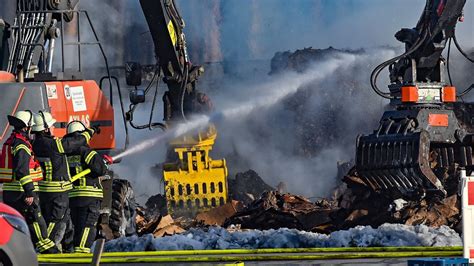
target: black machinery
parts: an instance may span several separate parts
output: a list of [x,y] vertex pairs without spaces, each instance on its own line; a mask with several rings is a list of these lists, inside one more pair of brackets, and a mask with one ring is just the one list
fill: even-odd
[[[458,94],[452,84],[449,69],[449,49],[447,61],[441,56],[447,45],[450,50],[452,40],[460,52],[472,61],[461,48],[456,38],[455,31],[456,24],[463,19],[463,10],[466,0],[427,0],[425,8],[416,27],[412,29],[403,29],[396,33],[395,37],[406,45],[406,52],[381,64],[374,69],[371,76],[371,86],[377,94],[388,99],[395,108],[383,114],[378,128],[372,134],[359,136],[357,140],[356,161],[356,170],[364,182],[374,191],[395,199],[400,198],[419,199],[425,197],[440,199],[457,192],[458,168],[474,169],[472,132],[473,103],[456,103],[456,98],[467,94],[473,86]],[[389,67],[390,79],[389,92],[383,92],[376,86],[377,77],[385,67]]]

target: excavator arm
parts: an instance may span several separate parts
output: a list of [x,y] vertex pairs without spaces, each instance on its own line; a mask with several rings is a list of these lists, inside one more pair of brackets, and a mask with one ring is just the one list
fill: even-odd
[[[439,61],[443,60],[442,53],[446,47],[449,39],[454,37],[455,32],[455,28],[458,22],[463,20],[463,10],[466,0],[428,0],[423,12],[415,28],[410,29],[406,28],[402,29],[395,34],[395,38],[401,42],[405,43],[407,55],[392,65],[390,73],[391,82],[418,81],[440,81],[440,76]],[[417,72],[417,80],[411,80],[411,73],[409,73],[412,66],[411,59],[415,60]]]
[[[150,87],[142,91],[137,89],[131,92],[132,107],[128,114],[129,120],[134,128],[169,127],[176,123],[186,121],[187,117],[194,114],[207,112],[212,109],[212,105],[208,97],[196,89],[197,80],[204,71],[202,66],[192,65],[188,57],[185,35],[183,31],[185,24],[179,13],[173,0],[139,0],[149,27],[154,44],[157,63],[157,71],[163,74],[163,80],[169,89],[163,96],[165,124],[152,122],[153,106],[152,108],[148,125],[139,126],[132,124],[133,113],[137,103],[142,102]],[[170,141],[167,162],[163,164],[163,175],[168,211],[172,213],[190,214],[196,211],[225,204],[227,200],[227,169],[225,159],[214,160],[209,156],[218,133],[213,125],[209,125],[206,129],[198,132],[192,132]],[[140,75],[132,74],[139,70],[138,64],[132,64],[127,67],[127,84],[137,86],[141,83]]]
[[[204,67],[197,65],[193,65],[188,58],[185,35],[183,31],[185,24],[179,13],[173,0],[139,0],[149,28],[154,44],[157,63],[157,71],[163,74],[163,81],[167,84],[168,90],[163,96],[164,110],[164,120],[167,122],[186,120],[187,116],[205,111],[209,111],[212,106],[208,97],[204,94],[196,90],[196,82],[200,75],[204,74]],[[136,86],[141,84],[141,79],[139,74],[140,68],[135,64],[131,64],[127,66],[128,85]],[[132,107],[128,113],[129,121],[133,120],[133,113],[137,104],[144,101],[144,97],[149,90],[142,91],[137,90],[132,92],[131,98],[132,102]],[[160,123],[153,123],[151,122],[147,125],[141,126],[131,125],[137,128],[151,128],[155,126],[162,127],[166,126]]]

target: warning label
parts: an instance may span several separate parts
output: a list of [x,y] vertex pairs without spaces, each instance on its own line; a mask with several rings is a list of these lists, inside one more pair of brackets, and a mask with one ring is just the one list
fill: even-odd
[[48,100],[49,99],[58,99],[57,90],[56,85],[52,84],[54,85],[46,85],[47,93]]
[[84,93],[84,90],[82,86],[79,86],[75,87],[71,87],[69,88],[69,92],[71,96],[72,101],[73,109],[74,112],[85,111],[87,110],[86,101]]

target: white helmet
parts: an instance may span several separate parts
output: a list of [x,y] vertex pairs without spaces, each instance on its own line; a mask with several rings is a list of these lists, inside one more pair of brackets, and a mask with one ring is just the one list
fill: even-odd
[[20,111],[16,112],[14,116],[8,115],[7,117],[10,125],[16,128],[33,127],[35,124],[33,120],[33,113],[29,110],[23,110],[25,111]]
[[32,127],[32,131],[38,132],[41,131],[45,130],[52,127],[56,121],[49,112],[45,112],[39,111],[39,114],[35,114],[34,117],[34,121],[35,125]]
[[75,120],[76,121],[71,121],[67,126],[67,134],[73,133],[76,132],[81,132],[86,130],[86,128],[84,124],[82,122]]

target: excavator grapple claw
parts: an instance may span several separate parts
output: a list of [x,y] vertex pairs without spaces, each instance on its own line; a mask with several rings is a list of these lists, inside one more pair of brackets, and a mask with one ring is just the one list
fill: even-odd
[[446,193],[440,181],[430,167],[429,157],[430,153],[430,141],[428,132],[423,131],[419,132],[407,134],[380,135],[374,134],[360,137],[357,144],[357,159],[358,171],[364,180],[374,191],[387,194],[397,198],[405,196],[412,197],[428,192],[435,192],[444,196]]
[[164,163],[163,168],[168,212],[175,214],[192,214],[196,212],[212,208],[227,203],[227,176],[228,174],[225,159],[218,160],[214,160],[210,158],[209,154],[215,141],[217,134],[214,126],[209,126],[206,131],[202,131],[195,135],[185,135],[175,140],[170,143],[178,157],[174,162]]

